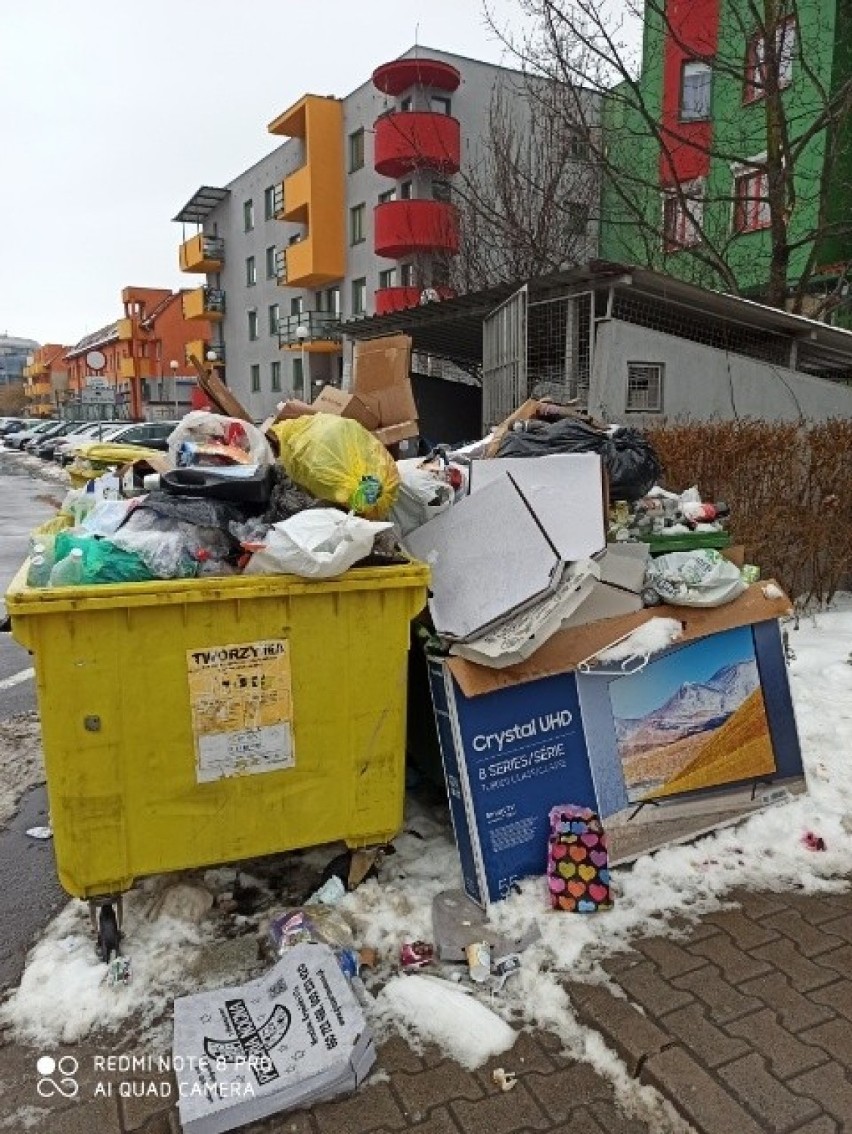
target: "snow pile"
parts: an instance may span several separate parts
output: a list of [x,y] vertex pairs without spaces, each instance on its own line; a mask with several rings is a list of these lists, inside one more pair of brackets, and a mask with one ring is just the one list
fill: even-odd
[[[603,979],[599,963],[641,935],[673,934],[672,919],[693,919],[723,906],[730,891],[802,889],[806,893],[844,890],[852,869],[852,837],[843,824],[852,812],[852,665],[848,664],[852,634],[852,595],[842,595],[830,612],[818,614],[789,633],[795,655],[790,673],[810,793],[767,809],[736,825],[684,846],[668,847],[613,873],[615,908],[609,912],[586,917],[548,911],[544,878],[526,879],[519,892],[491,909],[491,925],[516,938],[537,922],[542,939],[523,954],[523,966],[499,994],[487,985],[468,996],[421,978],[399,977],[399,947],[404,938],[432,940],[431,904],[436,892],[461,885],[458,861],[446,809],[429,810],[410,800],[405,832],[395,841],[397,853],[384,861],[380,879],[367,882],[338,905],[353,922],[357,942],[375,947],[380,961],[367,987],[378,996],[370,1020],[383,1032],[393,1028],[444,1044],[467,1067],[504,1048],[509,1025],[544,1027],[559,1035],[568,1051],[611,1077],[618,1092],[642,1093],[597,1034],[580,1027],[573,1016],[564,978]],[[244,970],[225,973],[210,963],[221,930],[215,916],[195,926],[169,918],[151,923],[144,916],[145,894],[135,890],[126,901],[126,952],[132,957],[133,979],[127,987],[110,987],[105,981],[105,966],[95,959],[85,906],[73,902],[54,922],[30,956],[24,978],[1,1012],[17,1036],[44,1044],[79,1039],[98,1026],[115,1029],[126,1020],[143,1027],[167,1013],[173,995],[246,977],[252,963],[243,955]],[[466,1027],[478,1001],[492,1010],[478,1027]],[[801,839],[808,830],[825,841],[826,852],[810,851]],[[309,858],[320,868],[334,852],[318,847]],[[436,967],[435,973],[451,974],[451,966]]]
[[513,1046],[518,1034],[497,1015],[462,988],[430,976],[403,975],[392,978],[385,986],[376,1000],[379,1016],[390,1017],[394,1024],[413,1038],[436,1044],[464,1067],[472,1069]]

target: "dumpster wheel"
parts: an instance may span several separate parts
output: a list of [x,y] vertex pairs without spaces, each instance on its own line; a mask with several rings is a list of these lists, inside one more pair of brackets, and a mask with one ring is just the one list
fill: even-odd
[[97,944],[96,949],[99,957],[103,962],[108,964],[112,958],[113,954],[118,957],[120,953],[120,943],[122,935],[119,926],[115,910],[112,903],[105,903],[100,905],[98,912]]

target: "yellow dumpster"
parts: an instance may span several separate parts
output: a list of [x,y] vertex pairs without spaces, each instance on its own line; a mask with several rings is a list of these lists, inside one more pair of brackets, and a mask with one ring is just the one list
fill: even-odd
[[50,810],[59,880],[69,894],[90,900],[118,896],[142,876],[244,859],[339,840],[356,847],[385,842],[398,833],[402,823],[409,620],[425,606],[428,569],[420,563],[352,570],[334,581],[310,582],[293,576],[235,577],[47,589],[28,589],[22,567],[5,597],[14,637],[34,655]]

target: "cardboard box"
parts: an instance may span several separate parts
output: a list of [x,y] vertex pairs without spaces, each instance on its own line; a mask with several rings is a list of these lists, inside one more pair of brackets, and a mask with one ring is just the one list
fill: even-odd
[[378,415],[377,429],[417,420],[418,414],[410,383],[411,339],[408,335],[396,335],[377,339],[357,342],[354,346],[352,391]]
[[379,424],[379,414],[360,397],[353,393],[348,393],[331,386],[325,386],[311,404],[311,409],[315,412],[328,413],[355,420],[364,427],[371,431],[377,428]]
[[[612,865],[672,842],[687,840],[806,790],[778,620],[790,607],[787,599],[766,599],[759,583],[734,602],[713,610],[661,607],[560,632],[528,660],[507,669],[488,669],[460,658],[430,660],[430,681],[451,811],[466,893],[482,905],[501,899],[520,878],[545,872],[549,809],[564,803],[591,807],[599,813],[608,833]],[[633,672],[599,666],[580,671],[579,664],[655,616],[682,619],[684,637]]]

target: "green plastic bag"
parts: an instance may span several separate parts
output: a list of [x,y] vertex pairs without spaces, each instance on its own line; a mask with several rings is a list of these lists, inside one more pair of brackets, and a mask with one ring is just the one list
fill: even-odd
[[140,556],[117,547],[108,540],[74,535],[67,532],[60,532],[55,539],[55,558],[57,562],[68,555],[75,547],[83,551],[83,585],[151,581],[154,577]]
[[386,517],[396,500],[400,482],[396,463],[384,446],[355,420],[320,413],[282,422],[271,427],[280,444],[280,462],[292,480],[321,500],[338,504],[368,519],[380,520]]

